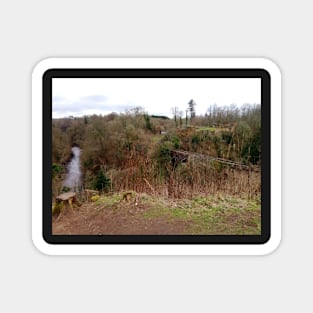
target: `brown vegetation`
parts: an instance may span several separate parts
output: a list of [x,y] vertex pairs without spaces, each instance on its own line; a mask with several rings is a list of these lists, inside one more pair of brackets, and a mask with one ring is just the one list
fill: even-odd
[[208,113],[204,116],[194,116],[187,126],[177,122],[176,109],[174,119],[169,119],[150,116],[139,108],[130,111],[123,114],[112,114],[105,116],[87,116],[80,118],[70,118],[54,119],[52,128],[53,194],[54,198],[62,191],[64,178],[66,171],[66,165],[71,158],[71,146],[78,146],[82,149],[81,156],[82,188],[112,193],[133,190],[140,193],[167,196],[175,198],[189,198],[201,194],[213,194],[217,192],[236,195],[246,194],[252,197],[260,194],[260,172],[241,169],[220,163],[216,159],[208,160],[190,157],[182,162],[173,158],[172,150],[183,150],[214,158],[223,158],[241,163],[249,166],[260,164],[261,139],[260,106],[252,106],[246,105],[241,110],[235,106],[220,108],[213,106],[209,108]]

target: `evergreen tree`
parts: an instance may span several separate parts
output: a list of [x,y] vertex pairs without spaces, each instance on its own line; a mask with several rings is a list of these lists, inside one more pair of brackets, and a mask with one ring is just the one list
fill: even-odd
[[194,100],[192,99],[188,102],[190,114],[191,119],[193,119],[196,115],[195,108],[196,104]]
[[98,174],[95,183],[95,189],[96,189],[102,192],[107,191],[110,189],[110,185],[111,183],[110,179],[106,177],[102,169],[98,172]]

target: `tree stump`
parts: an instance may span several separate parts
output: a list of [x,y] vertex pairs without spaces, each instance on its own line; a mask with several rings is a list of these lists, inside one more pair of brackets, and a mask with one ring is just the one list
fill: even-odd
[[84,190],[85,196],[85,198],[88,203],[94,195],[95,196],[99,195],[99,191],[95,190],[86,189]]
[[[56,198],[56,206],[60,206],[63,202],[64,204],[66,209],[70,208],[72,212],[74,212],[73,205],[74,204],[78,205],[79,206],[81,205],[79,201],[77,200],[75,192],[68,192],[60,194]],[[59,213],[58,220],[61,215],[61,208]]]

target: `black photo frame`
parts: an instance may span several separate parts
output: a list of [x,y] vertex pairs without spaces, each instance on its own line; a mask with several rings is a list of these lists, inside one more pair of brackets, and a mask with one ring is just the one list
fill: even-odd
[[[42,77],[42,84],[43,140],[42,144],[43,172],[42,180],[43,184],[43,199],[42,208],[43,238],[49,244],[57,245],[64,244],[101,244],[105,245],[114,244],[186,244],[190,245],[199,244],[265,244],[271,237],[271,153],[270,149],[271,143],[271,78],[269,73],[261,68],[220,68],[172,68],[89,68],[56,68],[47,70]],[[52,203],[52,161],[51,157],[52,141],[52,81],[55,78],[176,78],[261,78],[261,128],[262,132],[261,147],[261,235],[255,235],[52,235],[52,213],[51,209]]]

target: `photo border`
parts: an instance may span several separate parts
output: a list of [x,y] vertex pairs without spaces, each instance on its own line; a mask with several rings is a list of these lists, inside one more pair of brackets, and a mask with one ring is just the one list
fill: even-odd
[[[280,83],[280,74],[278,68],[271,61],[264,59],[252,59],[257,63],[263,62],[270,63],[271,70],[266,67],[252,66],[236,66],[237,60],[252,60],[250,59],[187,59],[182,63],[182,59],[79,59],[48,59],[41,62],[35,69],[33,75],[33,99],[35,86],[39,87],[39,79],[41,75],[42,99],[41,103],[42,109],[42,119],[43,127],[42,146],[43,150],[42,161],[42,169],[43,179],[42,188],[43,192],[41,212],[42,219],[42,237],[39,241],[48,247],[73,246],[115,247],[115,251],[118,247],[145,245],[163,247],[169,245],[190,247],[195,245],[205,247],[202,254],[212,254],[206,252],[208,247],[212,247],[247,246],[258,246],[263,247],[273,240],[271,208],[271,125],[271,106],[273,98],[271,92],[273,71],[276,81],[278,77]],[[253,78],[261,78],[262,128],[261,201],[262,205],[261,226],[262,232],[260,236],[254,235],[100,235],[52,235],[52,217],[51,210],[42,210],[48,202],[51,206],[51,134],[52,78],[59,77],[69,78],[73,77],[90,78],[98,77],[109,78],[117,77],[122,78],[148,78],[152,77],[169,78]],[[179,61],[180,66],[151,66],[155,62],[159,62],[164,63]],[[76,67],[63,66],[59,63],[74,63],[70,61],[75,61]],[[38,66],[48,62],[58,66],[44,66],[38,70]],[[81,66],[82,61],[88,61],[85,67]],[[97,248],[99,254],[107,254],[104,249],[103,253]],[[38,248],[38,236],[34,241]],[[228,61],[233,62],[232,66],[227,66]],[[101,61],[96,66],[92,61]],[[104,60],[105,67],[100,65]],[[221,66],[222,60],[226,66]],[[137,64],[143,60],[143,64]],[[274,238],[277,243],[277,235]],[[126,62],[127,66],[122,65]]]

